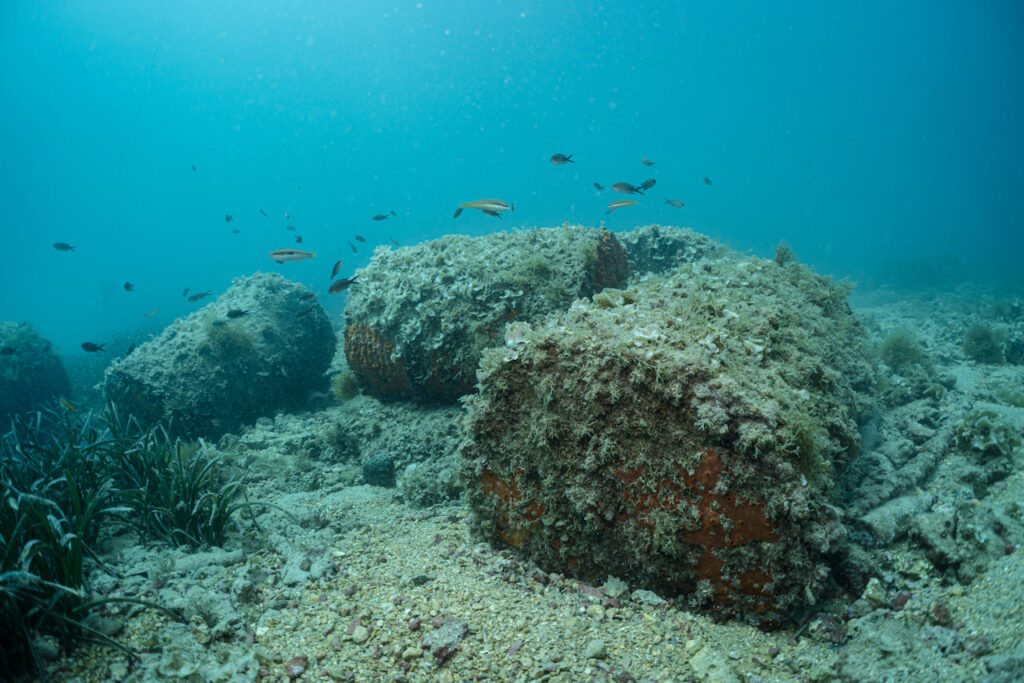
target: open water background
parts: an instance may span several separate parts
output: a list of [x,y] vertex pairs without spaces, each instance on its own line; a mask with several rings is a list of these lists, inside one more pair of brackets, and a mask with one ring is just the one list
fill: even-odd
[[[82,354],[78,344],[155,331],[201,305],[186,303],[182,289],[222,291],[235,276],[275,269],[326,292],[331,264],[343,257],[343,276],[368,262],[374,244],[410,243],[448,233],[558,225],[566,221],[624,229],[652,222],[684,225],[765,257],[783,239],[820,272],[857,281],[864,287],[952,287],[975,280],[1010,290],[1024,287],[1024,133],[1024,5],[1018,2],[560,2],[430,1],[159,2],[10,0],[0,5],[0,245],[0,319],[29,320],[68,354]],[[591,185],[658,180],[641,204],[604,216],[606,202],[623,197]],[[471,210],[452,220],[458,202],[489,197],[515,202],[516,211],[497,220]],[[279,246],[318,251],[316,260],[277,265],[266,254]],[[555,167],[547,161],[555,151],[573,155],[576,163]],[[76,245],[75,254],[53,250],[56,240]],[[399,215],[377,223],[370,216],[393,210]],[[683,210],[664,205],[666,198],[685,201]]]

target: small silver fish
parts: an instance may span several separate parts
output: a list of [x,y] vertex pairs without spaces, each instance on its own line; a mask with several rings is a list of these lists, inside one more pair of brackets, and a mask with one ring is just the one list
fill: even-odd
[[616,200],[608,203],[608,209],[605,214],[609,214],[617,209],[629,206],[637,205],[639,203],[635,200]]

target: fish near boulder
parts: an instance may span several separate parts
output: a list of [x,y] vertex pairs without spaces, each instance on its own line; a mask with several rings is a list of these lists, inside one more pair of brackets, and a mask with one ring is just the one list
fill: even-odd
[[316,258],[316,253],[294,249],[284,248],[276,249],[267,255],[279,264],[292,261],[299,261],[314,258]]
[[[304,407],[311,392],[327,390],[326,371],[336,350],[337,338],[324,311],[308,289],[275,273],[258,273],[249,277],[236,278],[231,286],[211,302],[186,317],[174,321],[156,337],[138,346],[131,354],[113,361],[104,375],[104,395],[126,414],[131,414],[147,426],[167,421],[177,437],[214,439],[254,422],[257,418]],[[310,312],[300,317],[296,314],[307,308]]]
[[503,346],[484,350],[477,372],[478,392],[465,399],[460,479],[465,485],[476,536],[509,549],[548,572],[569,574],[596,583],[611,575],[667,598],[677,598],[690,609],[769,628],[778,627],[826,590],[833,555],[847,532],[834,501],[838,463],[858,452],[858,410],[866,403],[858,388],[871,386],[872,367],[863,330],[846,304],[822,308],[820,301],[843,302],[848,290],[801,267],[787,274],[769,260],[730,255],[681,265],[662,275],[651,275],[626,289],[607,289],[529,326],[508,325]]

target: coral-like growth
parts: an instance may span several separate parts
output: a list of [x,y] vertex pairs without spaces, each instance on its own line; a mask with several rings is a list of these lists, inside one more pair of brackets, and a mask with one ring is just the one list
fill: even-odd
[[962,347],[963,352],[965,356],[979,363],[990,364],[1000,364],[1004,362],[1004,354],[1002,341],[997,333],[990,327],[981,323],[976,323],[967,330]]
[[891,368],[897,372],[906,373],[912,366],[922,364],[925,360],[925,356],[920,344],[912,332],[905,328],[901,327],[890,333],[883,341],[879,350],[880,358]]
[[346,370],[335,375],[331,383],[331,391],[334,398],[340,402],[346,402],[357,396],[359,392],[358,380],[354,374],[350,370]]
[[796,255],[791,246],[786,241],[780,241],[775,248],[773,258],[774,262],[781,267],[797,261]]

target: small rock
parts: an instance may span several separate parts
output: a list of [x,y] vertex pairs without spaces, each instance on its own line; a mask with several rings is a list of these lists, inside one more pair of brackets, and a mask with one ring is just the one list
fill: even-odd
[[659,607],[667,603],[665,600],[650,590],[639,589],[632,592],[631,597],[634,602]]
[[351,636],[352,642],[359,644],[366,642],[370,636],[370,631],[365,627],[361,625],[356,625],[353,629]]
[[423,647],[431,652],[437,664],[441,665],[455,653],[459,644],[469,631],[468,623],[460,621],[449,621],[425,636],[422,642]]
[[878,578],[872,577],[869,581],[862,595],[863,599],[877,606],[885,605],[887,602],[886,592]]
[[736,675],[730,664],[718,653],[712,650],[709,646],[704,646],[688,660],[698,680],[707,681],[716,681],[722,683],[739,683],[740,679]]
[[363,465],[363,476],[366,483],[374,486],[389,487],[393,487],[395,483],[394,476],[394,464],[390,457],[384,454],[378,454],[370,457]]
[[108,673],[111,680],[120,681],[127,677],[129,672],[128,667],[124,662],[115,662],[110,665]]
[[414,646],[410,646],[403,651],[401,656],[404,661],[410,661],[418,658],[423,655],[423,650],[420,648]]
[[289,660],[284,664],[285,674],[291,679],[298,678],[306,669],[308,665],[308,658],[304,655],[299,655]]
[[584,652],[584,659],[602,659],[606,657],[607,653],[605,643],[601,640],[595,639],[587,643]]

